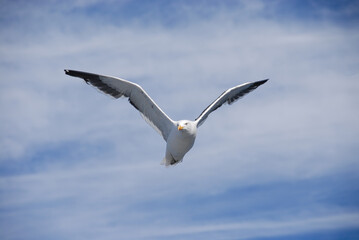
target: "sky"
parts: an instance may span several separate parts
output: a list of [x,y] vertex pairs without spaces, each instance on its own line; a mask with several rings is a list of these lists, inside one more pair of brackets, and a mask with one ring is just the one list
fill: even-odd
[[[145,239],[359,239],[359,111],[359,1],[262,0],[240,1],[90,0],[9,1],[2,0],[0,10],[0,214],[0,239],[12,240],[19,239]],[[188,119],[193,120],[226,89],[246,82],[266,79],[270,80],[231,106],[224,106],[212,113],[198,131],[195,145],[180,164],[167,168],[161,165],[166,146],[161,136],[149,126],[125,99],[113,99],[85,84],[82,80],[64,75],[65,68],[121,77],[139,84],[173,120]]]

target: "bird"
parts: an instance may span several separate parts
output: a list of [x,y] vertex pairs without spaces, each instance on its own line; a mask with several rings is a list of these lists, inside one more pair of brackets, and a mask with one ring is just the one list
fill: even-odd
[[140,85],[117,77],[102,75],[74,70],[64,69],[66,75],[83,79],[88,84],[93,86],[106,94],[111,96],[117,99],[123,97],[128,98],[129,103],[138,110],[147,123],[155,129],[163,138],[167,142],[166,147],[165,156],[160,164],[167,166],[175,165],[182,161],[186,153],[193,147],[197,134],[197,130],[205,121],[211,113],[220,107],[225,104],[231,105],[246,94],[252,91],[269,80],[268,79],[240,84],[225,91],[206,108],[203,111],[194,121],[190,120],[183,120],[175,121],[170,118],[152,99]]

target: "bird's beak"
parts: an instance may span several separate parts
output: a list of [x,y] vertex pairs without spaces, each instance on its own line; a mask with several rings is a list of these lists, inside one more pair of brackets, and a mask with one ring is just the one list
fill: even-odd
[[182,130],[184,127],[181,125],[179,125],[178,128],[178,130]]

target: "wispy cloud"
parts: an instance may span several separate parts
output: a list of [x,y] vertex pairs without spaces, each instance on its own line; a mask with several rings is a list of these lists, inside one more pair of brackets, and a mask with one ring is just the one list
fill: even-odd
[[[267,188],[262,188],[255,184],[253,190],[244,190],[250,185],[247,179],[241,191],[228,192],[228,187],[233,185],[229,179],[222,181],[220,174],[210,176],[205,173],[199,178],[190,174],[183,176],[184,172],[201,172],[197,168],[182,166],[178,169],[163,170],[152,163],[123,166],[117,166],[112,162],[106,166],[99,166],[95,163],[85,168],[84,164],[66,169],[13,177],[2,178],[1,189],[6,198],[1,201],[2,208],[7,209],[2,216],[3,229],[17,229],[17,234],[7,230],[2,233],[21,238],[29,234],[35,238],[42,235],[48,237],[55,233],[60,237],[65,238],[78,234],[90,233],[88,237],[94,239],[103,234],[111,234],[108,239],[119,238],[152,238],[176,236],[181,237],[216,236],[223,233],[241,238],[251,238],[263,236],[276,236],[346,228],[357,228],[359,214],[338,206],[331,206],[331,209],[319,208],[313,200],[319,197],[309,195],[316,194],[327,195],[325,184],[310,187],[306,184],[294,185],[297,190],[271,183]],[[276,199],[282,206],[267,202],[272,209],[263,209],[262,197],[267,194],[282,195],[281,191],[287,191],[285,200],[281,195]],[[290,198],[303,193],[310,196],[302,196],[299,203]],[[219,214],[218,219],[204,217],[214,213]],[[274,201],[273,197],[266,196],[264,201]],[[232,215],[240,209],[242,217]],[[264,213],[264,217],[252,207],[256,207]],[[20,226],[15,223],[17,218],[22,218]],[[228,209],[232,212],[229,216],[223,215]],[[248,213],[245,208],[251,208],[254,213]],[[204,181],[211,178],[219,183]],[[185,213],[191,206],[197,208]],[[304,210],[295,209],[303,204]],[[202,215],[206,220],[199,221]],[[220,221],[224,216],[229,219]],[[188,222],[192,216],[194,222]],[[322,191],[316,190],[320,186]],[[293,203],[296,208],[290,207]]]
[[[199,1],[193,5],[185,1],[167,2],[157,1],[142,5],[135,1],[114,2],[110,1],[77,1],[73,4],[55,0],[39,9],[37,4],[10,2],[4,3],[0,32],[0,68],[3,76],[0,82],[0,155],[1,183],[0,218],[1,236],[10,239],[30,238],[59,238],[128,239],[177,237],[189,239],[204,236],[209,239],[224,238],[260,238],[348,228],[358,229],[356,173],[358,169],[357,155],[359,115],[356,110],[358,103],[358,29],[345,22],[357,21],[355,12],[344,11],[347,5],[339,6],[344,12],[341,19],[328,13],[332,6],[315,5],[307,11],[313,16],[304,20],[300,16],[310,0],[301,6],[301,1],[268,3],[264,1],[241,1],[234,3],[211,3]],[[270,78],[269,82],[234,105],[217,109],[199,130],[197,142],[182,164],[166,170],[159,165],[164,153],[165,143],[126,101],[116,101],[98,93],[78,79],[68,78],[63,72],[64,67],[122,77],[140,84],[172,119],[193,119],[225,89],[244,82]]]

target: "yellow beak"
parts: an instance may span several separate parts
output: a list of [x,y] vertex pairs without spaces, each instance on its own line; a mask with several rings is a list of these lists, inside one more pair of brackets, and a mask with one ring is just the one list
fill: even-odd
[[178,126],[178,130],[182,130],[184,127],[180,125]]

